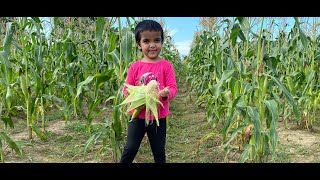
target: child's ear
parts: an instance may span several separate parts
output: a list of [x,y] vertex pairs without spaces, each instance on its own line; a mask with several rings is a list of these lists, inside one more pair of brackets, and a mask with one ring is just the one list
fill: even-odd
[[141,50],[142,48],[140,45],[140,43],[137,43],[138,48]]
[[138,41],[136,41],[136,43],[139,49],[141,49],[140,42]]

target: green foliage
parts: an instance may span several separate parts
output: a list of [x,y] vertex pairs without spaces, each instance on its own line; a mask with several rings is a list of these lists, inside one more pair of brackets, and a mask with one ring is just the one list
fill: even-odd
[[[190,52],[185,62],[186,72],[186,81],[190,87],[190,92],[197,94],[197,105],[207,104],[207,120],[223,137],[227,157],[232,144],[241,144],[243,149],[238,151],[241,153],[240,162],[263,162],[270,153],[274,159],[278,143],[277,128],[277,122],[280,116],[286,119],[293,119],[302,127],[310,128],[315,120],[315,113],[319,107],[314,103],[318,101],[319,87],[319,78],[316,78],[316,72],[320,64],[315,60],[320,48],[315,44],[317,31],[313,30],[313,37],[308,36],[303,29],[301,18],[295,18],[295,24],[287,35],[285,29],[279,29],[279,35],[274,32],[276,18],[252,18],[238,17],[236,18],[222,18],[216,25],[216,30],[209,30],[198,31],[195,35]],[[251,123],[254,127],[250,133],[250,140],[243,139],[245,131],[238,128],[249,127]],[[313,27],[317,26],[316,18],[313,18]],[[254,25],[254,20],[258,20]]]

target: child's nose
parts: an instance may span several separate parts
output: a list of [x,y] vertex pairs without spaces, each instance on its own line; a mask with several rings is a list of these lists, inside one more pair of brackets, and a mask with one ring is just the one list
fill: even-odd
[[155,44],[154,43],[150,43],[150,48],[155,47]]

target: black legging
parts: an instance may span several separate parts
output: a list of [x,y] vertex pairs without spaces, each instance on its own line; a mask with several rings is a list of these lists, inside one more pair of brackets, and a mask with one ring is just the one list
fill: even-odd
[[166,135],[166,118],[159,119],[159,126],[157,126],[156,121],[150,121],[149,125],[147,126],[145,125],[145,121],[146,120],[142,119],[135,118],[128,124],[128,128],[127,141],[121,158],[120,163],[132,163],[137,153],[140,146],[142,140],[146,131],[149,140],[155,163],[165,163],[166,161],[165,151]]

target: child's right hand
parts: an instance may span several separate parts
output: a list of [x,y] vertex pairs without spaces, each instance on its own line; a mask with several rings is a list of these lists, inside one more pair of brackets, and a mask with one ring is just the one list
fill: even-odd
[[158,94],[160,97],[168,97],[170,93],[169,87],[165,87],[165,88],[159,91]]
[[142,105],[138,107],[135,109],[141,110],[145,108],[145,105]]

